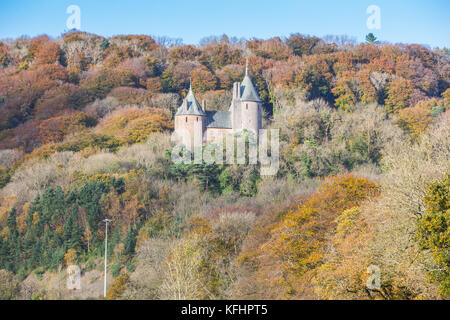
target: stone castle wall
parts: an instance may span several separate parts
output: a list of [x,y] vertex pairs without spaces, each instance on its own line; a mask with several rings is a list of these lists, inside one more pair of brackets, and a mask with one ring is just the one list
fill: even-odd
[[205,137],[206,135],[206,140],[207,142],[211,142],[216,140],[219,138],[221,138],[226,136],[226,134],[234,132],[233,131],[233,129],[227,128],[206,128]]
[[194,139],[199,137],[200,141],[196,143],[203,143],[203,134],[206,128],[206,117],[195,115],[179,115],[175,117],[175,131],[178,137],[178,142],[182,143],[188,146],[188,145],[193,146],[194,142]]
[[261,115],[260,110],[260,104],[257,102],[247,101],[249,102],[243,101],[241,102],[242,122],[242,129],[246,129],[250,131],[254,131],[257,135],[260,128],[260,119]]

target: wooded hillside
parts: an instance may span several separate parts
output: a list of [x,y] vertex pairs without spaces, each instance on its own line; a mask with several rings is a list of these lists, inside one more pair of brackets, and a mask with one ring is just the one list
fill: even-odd
[[[141,35],[106,37],[72,31],[54,40],[44,36],[0,41],[0,298],[50,299],[74,297],[64,287],[48,288],[41,279],[64,273],[67,266],[77,263],[84,271],[101,270],[104,247],[104,218],[111,219],[108,248],[112,282],[108,299],[306,299],[438,299],[450,297],[450,196],[450,136],[448,110],[450,103],[450,55],[448,49],[430,49],[420,45],[353,43],[344,37],[321,39],[294,33],[288,38],[237,40],[225,36],[205,38],[198,47]],[[198,100],[206,99],[208,109],[228,110],[233,82],[243,80],[247,58],[251,77],[263,102],[265,128],[280,129],[280,169],[275,177],[261,177],[256,165],[176,165],[169,160],[174,113],[189,89],[189,78]],[[367,289],[368,266],[381,268],[381,289]],[[83,298],[98,298],[99,296],[78,294]]]

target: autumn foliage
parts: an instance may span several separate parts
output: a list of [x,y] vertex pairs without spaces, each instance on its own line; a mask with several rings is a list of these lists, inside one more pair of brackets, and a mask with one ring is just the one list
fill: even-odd
[[132,108],[120,110],[104,118],[97,128],[97,132],[104,134],[113,135],[118,137],[129,143],[137,143],[142,142],[152,133],[165,131],[171,129],[173,126],[172,122],[168,113],[162,110],[153,110],[149,108]]
[[250,251],[244,252],[240,258],[244,268],[250,266],[258,268],[257,274],[265,273],[274,275],[259,285],[272,287],[272,298],[294,298],[300,296],[312,297],[314,293],[308,283],[321,265],[325,262],[325,256],[329,237],[339,225],[336,221],[350,209],[356,208],[366,200],[376,196],[379,192],[377,185],[369,180],[351,175],[327,178],[317,192],[307,199],[298,199],[299,203],[293,209],[286,208],[287,212],[278,209],[274,211],[274,222],[264,227],[264,231],[260,230],[255,232],[267,232],[268,236],[256,247],[251,247],[256,253]]
[[[55,39],[44,36],[0,41],[0,278],[0,297],[32,299],[67,297],[67,293],[48,287],[49,278],[74,262],[95,275],[103,260],[105,233],[103,219],[109,219],[108,243],[110,287],[107,299],[440,299],[449,297],[448,234],[448,204],[450,75],[448,49],[431,49],[415,44],[358,44],[346,36],[329,36],[322,38],[300,34],[266,39],[238,39],[225,36],[204,38],[198,46],[183,44],[179,40],[138,35],[120,35],[107,38],[75,30]],[[191,85],[198,99],[207,101],[207,109],[229,110],[233,83],[242,81],[248,60],[248,72],[262,101],[264,129],[279,129],[279,171],[272,177],[261,177],[258,164],[174,164],[170,158],[174,114]],[[368,266],[380,266],[383,276],[378,290],[367,288]],[[80,299],[84,293],[70,292]]]

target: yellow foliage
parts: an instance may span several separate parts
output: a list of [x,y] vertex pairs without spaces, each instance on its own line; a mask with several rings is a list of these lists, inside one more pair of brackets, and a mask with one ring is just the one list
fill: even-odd
[[169,113],[163,110],[146,108],[132,108],[120,110],[104,119],[100,124],[97,130],[100,133],[116,136],[129,143],[137,143],[145,141],[148,136],[152,133],[165,131],[174,128]]
[[207,234],[211,232],[211,227],[210,227],[208,222],[205,218],[198,216],[194,216],[190,218],[188,226],[189,230],[191,233],[202,234]]
[[[261,254],[268,255],[276,262],[273,268],[278,269],[278,276],[271,280],[272,285],[283,283],[284,293],[279,293],[284,299],[309,288],[307,284],[313,275],[323,264],[330,233],[337,228],[339,236],[343,237],[351,227],[358,214],[358,206],[368,198],[378,195],[379,191],[377,186],[367,179],[350,175],[328,177],[317,192],[288,212],[278,221],[269,227],[270,237],[261,247]],[[327,265],[322,268],[331,268]],[[266,269],[265,273],[272,272]],[[305,294],[314,294],[310,292]]]
[[33,215],[33,217],[32,224],[35,225],[37,224],[40,218],[40,217],[38,212],[34,212]]
[[398,124],[404,129],[410,133],[413,138],[416,138],[426,131],[430,125],[433,121],[433,118],[431,114],[431,110],[435,107],[439,106],[443,107],[443,101],[435,98],[432,99],[419,101],[414,107],[406,108],[399,111]]
[[336,218],[336,232],[335,237],[336,241],[338,241],[346,236],[350,230],[354,227],[356,221],[360,213],[360,208],[358,207],[353,207],[353,208],[345,210],[341,215]]
[[14,206],[16,206],[17,202],[17,197],[14,195],[7,195],[9,196],[4,196],[0,197],[0,225],[5,225],[8,217],[9,213]]
[[126,289],[126,285],[129,279],[129,275],[125,273],[115,279],[113,283],[108,290],[106,296],[106,300],[115,300],[119,298],[125,290]]
[[409,99],[413,92],[414,87],[411,81],[403,78],[394,79],[389,85],[387,90],[388,96],[385,102],[387,111],[391,113],[395,113],[409,106]]
[[64,254],[64,259],[66,266],[68,266],[75,262],[77,258],[77,253],[75,249],[69,249],[65,255]]
[[442,97],[443,97],[446,104],[449,105],[450,105],[450,88],[447,89],[447,90],[442,93]]

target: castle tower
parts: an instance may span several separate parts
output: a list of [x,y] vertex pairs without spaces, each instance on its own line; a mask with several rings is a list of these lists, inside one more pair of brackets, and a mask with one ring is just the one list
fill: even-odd
[[232,127],[233,131],[241,130],[242,129],[242,125],[241,94],[241,85],[238,81],[233,84],[232,101],[229,110],[231,118]]
[[260,128],[262,128],[262,101],[259,96],[249,76],[248,71],[248,63],[247,63],[245,76],[242,82],[239,87],[240,99],[240,105],[239,107],[240,111],[241,125],[239,129],[251,131],[255,133],[257,137]]
[[192,90],[192,85],[190,85],[189,91],[175,115],[175,132],[177,135],[178,142],[183,144],[193,151],[195,146],[201,146],[203,142],[203,137],[206,126],[206,113],[201,106],[195,96]]

